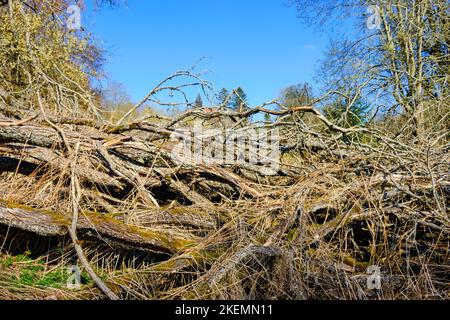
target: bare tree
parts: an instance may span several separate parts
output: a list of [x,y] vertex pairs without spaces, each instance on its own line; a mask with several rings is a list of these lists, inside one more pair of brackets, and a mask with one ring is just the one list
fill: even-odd
[[403,115],[406,115],[416,137],[420,139],[424,137],[427,129],[432,123],[427,123],[427,114],[432,114],[448,100],[449,52],[448,32],[449,26],[449,2],[444,0],[350,1],[320,1],[297,0],[293,1],[299,10],[299,17],[310,25],[328,25],[338,29],[342,21],[354,22],[358,28],[346,34],[338,33],[339,37],[333,41],[320,75],[328,77],[329,89],[353,88],[357,87],[364,88],[358,92],[352,92],[356,95],[365,95],[379,98],[383,97],[382,103],[387,103],[391,109],[400,109]]

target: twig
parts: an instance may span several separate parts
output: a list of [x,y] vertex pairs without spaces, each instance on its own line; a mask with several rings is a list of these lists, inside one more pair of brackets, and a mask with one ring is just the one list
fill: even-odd
[[75,148],[74,158],[72,164],[71,183],[72,205],[72,222],[70,227],[68,227],[70,237],[72,241],[78,257],[89,275],[100,289],[109,299],[114,300],[119,300],[120,298],[101,280],[92,268],[84,253],[82,248],[79,243],[76,230],[77,230],[78,219],[79,213],[78,208],[81,196],[81,189],[75,172],[76,170],[77,156],[79,148],[79,144],[78,142]]
[[37,115],[30,117],[26,119],[14,122],[0,122],[0,126],[5,127],[21,126],[36,119],[39,116]]

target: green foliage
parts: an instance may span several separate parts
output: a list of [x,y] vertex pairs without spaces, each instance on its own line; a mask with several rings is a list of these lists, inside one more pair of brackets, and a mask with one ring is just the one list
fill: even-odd
[[217,97],[217,100],[219,104],[225,107],[230,107],[230,92],[225,88],[223,88],[219,93]]
[[[45,263],[43,260],[35,260],[29,257],[30,253],[28,251],[24,254],[13,256],[0,257],[0,264],[4,269],[8,269],[12,271],[16,271],[9,281],[10,282],[19,287],[24,286],[41,287],[56,288],[64,288],[70,275],[66,266],[60,265],[50,268]],[[81,283],[88,285],[92,283],[92,281],[86,272],[81,272]]]
[[329,119],[333,121],[337,124],[347,128],[357,126],[361,126],[367,123],[370,109],[370,105],[361,100],[356,101],[353,105],[348,108],[348,105],[344,101],[340,100],[328,106],[323,109],[325,116]]
[[239,112],[242,112],[248,109],[248,100],[247,95],[243,89],[242,87],[238,87],[234,92],[231,99],[230,104],[232,109]]

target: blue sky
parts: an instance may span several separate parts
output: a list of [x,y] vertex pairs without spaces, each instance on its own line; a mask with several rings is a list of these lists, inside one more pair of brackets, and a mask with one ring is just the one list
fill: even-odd
[[140,100],[157,83],[176,70],[190,68],[201,58],[205,58],[195,70],[208,72],[204,77],[213,84],[216,89],[243,87],[247,93],[251,106],[276,98],[284,87],[306,81],[313,82],[315,64],[321,57],[328,43],[327,37],[317,33],[302,25],[296,17],[297,13],[293,7],[286,6],[286,0],[128,0],[127,7],[111,9],[107,7],[97,11],[88,10],[83,17],[83,22],[108,52],[105,68],[112,80],[123,83],[134,101]]

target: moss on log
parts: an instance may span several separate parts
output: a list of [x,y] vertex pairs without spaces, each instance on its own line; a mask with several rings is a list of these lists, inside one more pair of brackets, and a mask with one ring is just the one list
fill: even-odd
[[[167,230],[144,228],[128,225],[108,216],[95,213],[84,213],[80,215],[77,230],[80,235],[80,239],[87,238],[96,238],[100,241],[106,241],[109,243],[129,248],[150,252],[170,254],[175,254],[192,247],[197,243],[197,238],[189,234]],[[40,236],[49,237],[61,237],[68,234],[69,219],[65,215],[48,211],[38,210],[22,206],[17,206],[12,204],[0,203],[0,225],[33,233]]]

